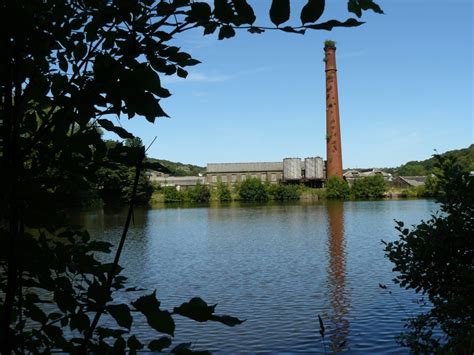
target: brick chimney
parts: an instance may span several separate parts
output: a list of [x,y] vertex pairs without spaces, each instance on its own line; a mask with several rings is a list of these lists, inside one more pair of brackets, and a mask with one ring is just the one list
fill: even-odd
[[324,49],[325,53],[326,90],[326,124],[327,132],[326,136],[327,146],[327,156],[326,177],[337,176],[343,178],[341,137],[340,130],[339,105],[338,98],[337,75],[335,53],[336,51],[335,42],[331,41],[325,41],[325,45]]

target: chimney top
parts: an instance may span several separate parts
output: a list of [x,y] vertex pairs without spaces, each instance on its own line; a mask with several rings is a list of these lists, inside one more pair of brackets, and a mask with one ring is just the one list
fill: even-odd
[[336,42],[332,40],[327,40],[323,43],[325,44],[324,49],[329,49],[327,48],[336,49]]

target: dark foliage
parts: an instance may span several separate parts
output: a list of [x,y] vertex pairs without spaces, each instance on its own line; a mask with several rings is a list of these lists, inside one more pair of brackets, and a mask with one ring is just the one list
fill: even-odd
[[253,178],[242,181],[238,189],[238,192],[241,200],[246,201],[268,201],[268,196],[267,191],[265,186],[259,179]]
[[279,185],[271,185],[268,190],[268,191],[270,195],[274,200],[281,201],[298,200],[301,194],[301,191],[298,185],[281,185],[277,184]]
[[350,189],[349,185],[346,181],[335,176],[333,176],[328,179],[326,187],[326,197],[330,199],[347,199],[350,195]]
[[[238,28],[257,34],[272,29],[255,26],[255,14],[245,0],[217,0],[213,8],[206,2],[184,1],[97,1],[39,0],[13,1],[0,0],[0,302],[0,349],[2,353],[49,352],[53,350],[67,352],[134,353],[146,347],[153,351],[160,351],[171,344],[175,326],[172,313],[162,309],[155,292],[141,294],[130,304],[119,304],[113,299],[117,291],[136,292],[136,287],[125,288],[126,280],[118,264],[132,217],[142,169],[165,170],[156,162],[144,161],[145,149],[134,144],[118,144],[109,149],[101,138],[100,129],[112,132],[122,139],[132,139],[133,135],[113,121],[122,117],[143,117],[150,122],[166,115],[160,102],[172,94],[160,84],[163,75],[187,76],[186,68],[200,63],[172,43],[177,35],[191,29],[200,29],[206,36],[217,31],[218,40],[233,37]],[[132,192],[120,190],[130,196],[128,215],[113,262],[101,263],[97,257],[99,253],[109,253],[110,245],[90,239],[86,231],[70,227],[64,217],[65,202],[69,198],[82,199],[75,191],[86,190],[100,178],[105,180],[104,162],[123,165],[105,167],[121,178],[133,176]],[[303,26],[272,28],[278,31],[303,33],[308,29],[325,29],[357,26],[363,23],[355,19],[315,23],[321,8],[312,6],[317,15],[305,10]],[[133,314],[141,314],[158,337],[148,344],[143,344],[133,330]],[[290,9],[289,3],[273,0],[270,18],[277,26],[287,21]],[[378,10],[373,1],[350,1],[349,11],[359,16],[364,9]],[[239,323],[232,317],[213,315],[208,319],[230,325]],[[101,321],[101,314],[109,314],[117,323],[116,327],[106,328]],[[172,351],[191,352],[189,343],[177,345]],[[131,167],[135,173],[125,172],[123,167]]]
[[383,197],[385,193],[388,189],[388,186],[384,179],[382,175],[377,175],[356,179],[351,188],[352,195],[356,198],[378,198]]
[[[411,229],[405,227],[403,222],[397,222],[397,229],[400,233],[400,239],[386,244],[385,251],[388,257],[395,265],[394,270],[397,274],[394,281],[404,288],[413,289],[427,297],[433,306],[430,310],[409,320],[406,331],[399,339],[402,344],[410,347],[415,352],[430,353],[437,352],[448,353],[471,354],[474,350],[474,232],[474,178],[452,157],[443,157],[435,156],[437,171],[438,186],[440,192],[438,200],[441,204],[441,213],[433,215],[431,219],[418,225]],[[443,336],[438,336],[437,330],[441,330]]]

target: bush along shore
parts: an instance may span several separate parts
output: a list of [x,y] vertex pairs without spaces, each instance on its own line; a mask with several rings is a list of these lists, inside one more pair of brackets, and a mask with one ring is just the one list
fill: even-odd
[[392,198],[428,198],[436,195],[436,185],[433,181],[426,185],[403,189],[390,188],[386,181],[380,175],[357,180],[351,185],[344,180],[334,177],[329,179],[325,188],[312,188],[302,185],[275,185],[264,183],[257,179],[248,179],[233,186],[220,182],[214,187],[199,184],[193,187],[179,190],[174,187],[155,185],[150,204],[165,203],[207,203],[211,201],[217,201],[221,202],[232,201],[264,202],[269,201],[315,201],[325,199],[337,199],[350,200]]

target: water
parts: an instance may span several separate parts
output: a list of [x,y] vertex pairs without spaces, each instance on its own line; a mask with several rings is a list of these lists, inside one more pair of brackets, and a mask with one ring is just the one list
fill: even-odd
[[[217,323],[198,323],[176,316],[175,344],[184,341],[193,342],[193,349],[226,352],[316,352],[349,351],[353,353],[408,353],[407,349],[401,348],[394,339],[403,329],[403,319],[420,311],[414,292],[402,290],[390,282],[393,276],[391,263],[384,256],[382,240],[389,241],[397,238],[394,219],[405,221],[408,226],[427,219],[438,208],[434,202],[426,200],[394,200],[390,201],[341,202],[305,204],[255,205],[233,205],[217,207],[142,209],[135,212],[135,226],[131,228],[121,263],[125,267],[132,284],[149,289],[155,289],[164,309],[171,309],[195,296],[200,296],[210,304],[218,303],[216,313],[234,315],[247,321],[233,328]],[[97,238],[117,243],[124,220],[124,212],[108,213],[99,211],[83,214],[80,219]],[[139,324],[134,331],[151,340],[155,334],[144,324]],[[323,342],[319,333],[318,313],[323,320],[327,331]],[[378,284],[385,284],[392,293],[380,288]]]

